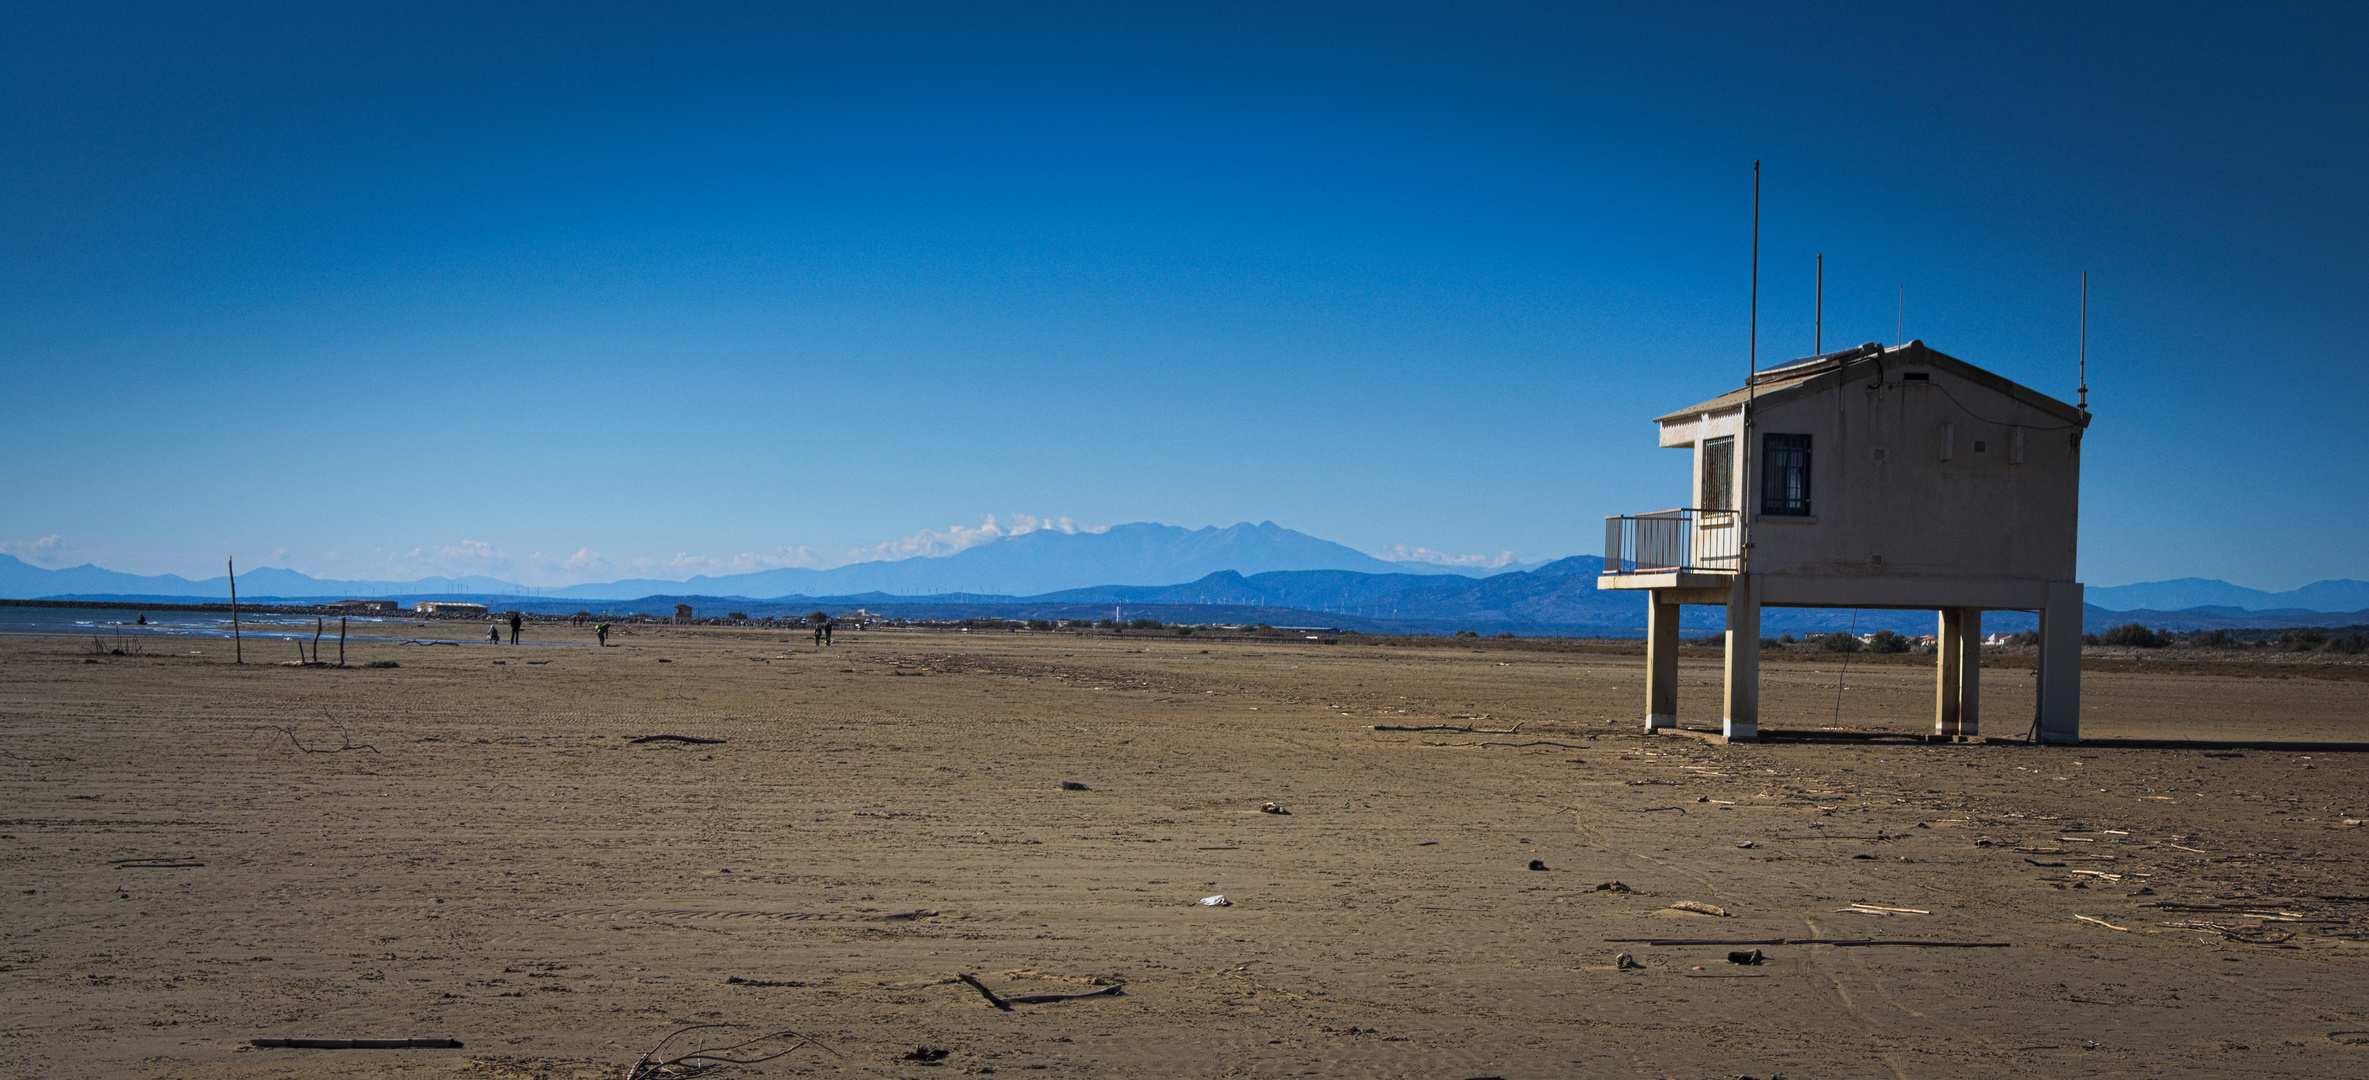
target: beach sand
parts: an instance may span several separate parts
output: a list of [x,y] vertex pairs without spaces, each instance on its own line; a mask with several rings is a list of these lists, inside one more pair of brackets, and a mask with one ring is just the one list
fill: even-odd
[[[348,669],[283,667],[285,643],[231,666],[228,642],[176,640],[141,656],[92,656],[87,640],[0,638],[0,1075],[152,1077],[614,1077],[672,1030],[706,1022],[798,1031],[819,1042],[735,1075],[1942,1077],[2050,1076],[2319,1077],[2369,1074],[2369,832],[2368,681],[2133,672],[2089,675],[2084,734],[2153,744],[2047,748],[1909,743],[1720,745],[1640,733],[1641,657],[1477,643],[1420,647],[1033,634],[853,632],[823,651],[795,632],[637,627],[596,651],[587,631],[535,626],[523,647],[357,644]],[[1911,732],[1930,726],[1930,668],[1869,664],[1847,675],[1845,725]],[[1768,727],[1826,724],[1835,703],[1836,660],[1812,657],[1767,665]],[[1765,944],[1760,966],[1729,965],[1726,946],[1617,943],[1606,939],[1810,937],[2009,942],[2003,949]],[[1986,671],[1989,732],[2020,735],[2031,710],[2028,671]],[[249,1038],[454,1037],[462,1049],[254,1049]],[[996,1010],[958,974],[1010,993],[1075,992],[1124,981],[1124,995]],[[1713,718],[1717,664],[1686,661],[1687,721]],[[1520,727],[1518,734],[1373,731],[1374,724]],[[660,732],[728,741],[629,743]]]

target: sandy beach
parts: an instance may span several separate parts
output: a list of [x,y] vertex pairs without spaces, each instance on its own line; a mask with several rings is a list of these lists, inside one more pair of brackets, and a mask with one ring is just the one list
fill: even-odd
[[[865,632],[818,651],[802,633],[639,627],[594,650],[589,630],[534,627],[527,646],[354,644],[347,668],[282,666],[284,642],[232,666],[227,641],[174,639],[137,656],[94,655],[86,639],[0,638],[0,1013],[2,1076],[230,1077],[363,1076],[616,1077],[663,1036],[694,1023],[796,1030],[815,1042],[731,1075],[1938,1077],[2334,1077],[2369,1073],[2369,794],[2363,785],[2369,681],[2105,669],[2088,675],[2083,746],[1786,743],[1731,747],[1639,732],[1642,658],[1521,646]],[[1844,679],[1843,725],[1912,733],[1930,724],[1930,669],[1863,663]],[[1768,664],[1764,724],[1785,729],[1831,722],[1838,660],[1789,656]],[[2031,709],[2028,672],[1986,671],[1990,733],[2019,736]],[[263,1038],[457,1038],[460,1049],[260,1049]],[[1765,944],[1760,965],[1729,964],[1730,947],[1614,939],[1809,940],[2005,943],[2001,946]],[[1708,653],[1685,662],[1688,722],[1710,721],[1718,669]],[[1005,994],[1124,992],[998,1011],[962,974]],[[631,742],[658,733],[723,742]]]

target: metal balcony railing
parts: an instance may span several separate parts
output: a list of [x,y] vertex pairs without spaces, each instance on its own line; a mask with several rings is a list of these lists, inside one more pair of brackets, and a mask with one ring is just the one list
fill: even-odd
[[1631,516],[1607,517],[1604,575],[1666,573],[1736,573],[1740,566],[1739,550],[1740,516],[1736,511],[1682,508]]

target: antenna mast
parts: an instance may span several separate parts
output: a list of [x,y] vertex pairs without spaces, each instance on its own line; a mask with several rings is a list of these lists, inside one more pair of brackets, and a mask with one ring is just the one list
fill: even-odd
[[1756,354],[1757,340],[1757,272],[1760,220],[1760,162],[1756,159],[1753,168],[1753,218],[1751,252],[1750,322],[1748,352],[1747,387],[1751,386],[1753,377],[1757,372]]
[[1813,355],[1823,355],[1822,342],[1823,255],[1819,253],[1816,260],[1816,287],[1814,313],[1814,340]]
[[2086,413],[2086,322],[2088,283],[2089,273],[2085,270],[2082,274],[2082,282],[2080,312],[2079,355],[2079,398],[2078,407]]
[[[1760,218],[1761,163],[1757,158],[1753,165],[1753,215],[1751,249],[1750,340],[1748,345],[1747,400],[1739,415],[1737,467],[1738,475],[1730,480],[1745,492],[1750,490],[1748,479],[1756,459],[1751,452],[1751,424],[1753,407],[1756,403],[1757,347],[1757,276]],[[1751,516],[1744,508],[1744,501],[1740,493],[1731,501],[1737,513],[1737,572],[1741,574],[1749,572],[1751,546],[1749,524]]]

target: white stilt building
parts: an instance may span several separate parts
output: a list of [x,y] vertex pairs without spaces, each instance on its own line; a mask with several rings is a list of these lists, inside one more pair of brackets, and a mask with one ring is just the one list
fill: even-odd
[[1658,418],[1661,445],[1694,451],[1694,507],[1609,518],[1602,588],[1649,592],[1647,728],[1675,728],[1678,627],[1682,604],[1720,605],[1728,609],[1721,733],[1732,741],[1758,738],[1760,610],[1768,606],[1939,611],[1934,735],[1967,739],[1980,733],[1981,613],[1994,610],[2036,611],[2040,620],[2039,738],[2052,743],[2078,741],[2083,587],[2076,579],[2080,444],[2091,415],[2086,411],[1914,342],[1892,348],[1872,343],[1759,372],[1741,389]]

